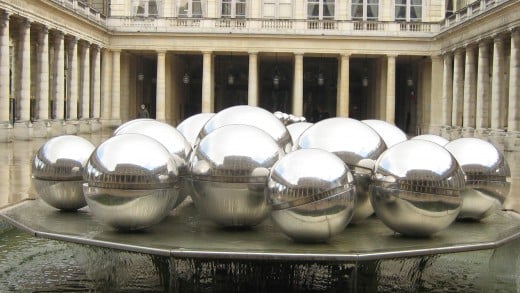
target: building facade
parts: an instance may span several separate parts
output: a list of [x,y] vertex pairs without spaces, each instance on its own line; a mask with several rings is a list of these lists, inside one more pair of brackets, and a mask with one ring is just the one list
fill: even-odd
[[304,116],[312,122],[328,116],[342,116],[360,119],[381,119],[394,123],[411,135],[426,133],[439,134],[451,139],[463,136],[483,137],[506,149],[520,148],[519,72],[520,68],[520,0],[447,1],[443,0],[302,0],[44,0],[38,1],[0,0],[0,141],[96,131],[103,126],[114,126],[137,117],[139,106],[145,103],[153,118],[175,125],[191,115],[201,112],[216,112],[231,105],[247,104]]

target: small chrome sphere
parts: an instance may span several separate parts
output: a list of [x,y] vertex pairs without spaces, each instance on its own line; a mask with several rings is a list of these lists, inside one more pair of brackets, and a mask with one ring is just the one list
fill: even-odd
[[368,125],[376,131],[382,138],[388,149],[394,145],[407,140],[406,134],[399,128],[395,125],[382,120],[372,119],[362,120],[362,122]]
[[509,166],[503,155],[493,144],[478,138],[460,138],[447,143],[444,147],[453,154],[466,175],[466,187],[463,193],[463,204],[459,215],[459,219],[481,220],[490,215],[495,211],[501,208],[510,191],[510,184],[509,179],[511,175]]
[[464,173],[453,156],[444,148],[434,143],[423,140],[409,140],[396,145],[384,152],[376,162],[375,171],[370,189],[371,193],[370,198],[376,214],[381,221],[393,230],[404,235],[424,237],[438,232],[447,227],[457,218],[462,202],[461,193],[464,187]]
[[448,140],[443,137],[437,135],[429,134],[425,134],[423,135],[419,135],[412,138],[413,139],[420,139],[425,140],[436,143],[437,144],[441,146],[444,146],[449,143],[449,140]]
[[268,214],[268,207],[265,189],[270,168],[285,154],[282,148],[265,132],[253,126],[247,125],[227,125],[214,130],[201,140],[190,161],[190,169],[192,176],[193,191],[192,198],[201,214],[212,220],[220,226],[253,226],[264,220]]
[[298,140],[297,149],[317,148],[325,150],[333,153],[342,159],[349,167],[354,177],[356,188],[357,199],[352,222],[357,223],[363,220],[373,214],[373,209],[370,203],[368,189],[372,172],[375,162],[381,153],[386,149],[386,145],[378,134],[370,127],[366,124],[354,119],[341,117],[336,117],[323,120],[316,123],[301,134]]
[[179,171],[178,163],[163,145],[151,137],[139,134],[121,134],[110,138],[98,146],[91,155],[85,168],[84,177],[86,182],[83,186],[88,205],[95,218],[112,227],[122,230],[130,230],[143,229],[159,222],[167,216],[178,199],[179,193],[179,185],[178,181]]
[[272,209],[271,218],[275,224],[287,235],[296,241],[311,242],[318,242],[325,241],[344,230],[352,218],[355,200],[355,190],[354,179],[346,164],[338,157],[330,152],[318,149],[300,149],[288,154],[282,158],[272,167],[268,180],[267,192]]
[[194,147],[198,136],[202,128],[207,122],[210,119],[216,114],[214,113],[200,113],[189,117],[184,120],[176,127],[178,131],[182,133],[191,146]]
[[180,204],[187,196],[190,192],[185,187],[188,174],[187,166],[192,148],[190,144],[186,139],[183,134],[174,127],[166,123],[152,119],[148,119],[138,119],[131,123],[127,122],[125,127],[118,128],[113,134],[115,136],[125,134],[140,134],[148,136],[158,141],[164,146],[177,162],[179,169],[179,179],[181,188],[178,200],[173,207],[174,208]]
[[289,152],[292,147],[292,143],[290,135],[285,126],[274,114],[262,108],[245,105],[240,105],[224,109],[215,114],[204,126],[200,132],[198,138],[199,140],[203,138],[211,132],[218,128],[226,125],[239,124],[254,126],[268,133],[280,146],[285,152]]
[[313,125],[313,123],[307,122],[296,122],[298,123],[293,123],[289,125],[286,127],[291,137],[293,146],[293,149],[295,149],[297,145],[297,141],[301,134],[311,126]]
[[45,142],[36,153],[32,161],[32,182],[36,191],[44,201],[53,207],[61,210],[70,211],[74,211],[87,205],[84,196],[82,188],[83,179],[82,177],[83,171],[89,157],[95,148],[93,144],[84,138],[78,136],[68,135],[61,136],[52,138]]

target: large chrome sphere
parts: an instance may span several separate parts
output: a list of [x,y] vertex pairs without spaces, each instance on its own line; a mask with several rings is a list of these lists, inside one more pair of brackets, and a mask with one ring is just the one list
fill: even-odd
[[437,135],[431,134],[422,134],[424,135],[419,135],[412,138],[413,139],[420,139],[425,140],[436,143],[437,144],[441,146],[444,146],[449,143],[449,142],[450,141],[445,138]]
[[447,143],[444,147],[452,153],[457,160],[466,175],[466,187],[463,193],[463,202],[459,218],[464,219],[479,220],[488,216],[501,207],[510,191],[510,184],[508,181],[511,175],[509,166],[503,155],[495,146],[488,142],[477,138],[460,138]]
[[151,137],[139,134],[121,134],[110,138],[98,146],[91,155],[85,168],[84,177],[85,181],[84,188],[85,196],[89,207],[95,217],[100,221],[117,229],[126,230],[132,230],[145,228],[157,223],[166,217],[178,199],[179,193],[179,185],[178,181],[179,169],[177,162],[164,146],[159,142]]
[[406,134],[399,128],[395,125],[391,123],[382,120],[372,119],[362,120],[362,122],[368,125],[376,131],[382,138],[388,149],[394,145],[407,140]]
[[313,242],[325,241],[344,230],[352,218],[355,201],[355,187],[353,177],[346,164],[338,157],[330,152],[318,149],[300,149],[288,154],[279,160],[271,169],[268,181],[268,195],[272,208],[271,217],[274,223],[287,235],[296,241]]
[[336,117],[323,120],[316,123],[301,134],[298,140],[297,149],[317,148],[325,150],[333,153],[340,157],[348,166],[354,176],[357,198],[352,222],[356,223],[361,221],[373,214],[373,209],[370,203],[369,196],[369,186],[373,167],[379,155],[387,148],[381,137],[370,127],[366,124],[351,118]]
[[377,216],[391,229],[402,234],[413,236],[428,236],[447,227],[457,218],[462,202],[461,193],[464,187],[464,173],[453,156],[444,148],[434,143],[423,140],[409,140],[396,145],[384,152],[376,162],[375,172],[371,186],[371,201]]
[[212,118],[216,113],[199,113],[189,117],[184,120],[176,127],[178,131],[182,133],[188,142],[194,147],[198,136],[201,130],[208,120]]
[[307,122],[296,122],[298,123],[293,123],[286,126],[287,130],[288,130],[292,140],[293,148],[296,148],[298,139],[301,134],[311,126],[313,125],[313,123]]
[[131,120],[134,122],[127,122],[125,127],[120,127],[114,131],[113,136],[125,134],[140,134],[148,136],[155,139],[164,146],[177,162],[179,169],[179,179],[181,188],[178,200],[173,207],[174,208],[180,204],[187,196],[189,192],[185,187],[188,174],[187,166],[192,148],[190,144],[186,139],[183,134],[174,127],[166,123],[152,119],[148,119],[143,119]]
[[84,138],[77,136],[67,135],[52,138],[45,142],[36,153],[32,161],[32,182],[36,191],[44,201],[55,208],[62,210],[71,211],[84,207],[86,204],[82,188],[83,179],[82,177],[83,171],[89,157],[96,147],[93,144]]
[[269,134],[282,148],[286,152],[291,151],[292,145],[291,137],[284,124],[273,114],[262,108],[245,105],[240,105],[224,109],[215,114],[203,127],[199,134],[199,139],[201,139],[216,129],[222,126],[236,124],[250,125],[258,128]]
[[251,226],[260,223],[268,214],[268,208],[267,199],[264,193],[270,168],[285,154],[282,148],[265,132],[253,126],[247,125],[228,125],[214,130],[201,140],[190,161],[190,167],[194,193],[192,197],[200,213],[222,226]]

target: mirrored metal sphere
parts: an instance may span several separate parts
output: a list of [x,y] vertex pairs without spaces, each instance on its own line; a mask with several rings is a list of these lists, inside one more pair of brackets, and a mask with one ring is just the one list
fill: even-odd
[[406,134],[399,128],[395,125],[382,120],[372,119],[362,120],[362,122],[368,125],[376,131],[382,138],[388,149],[398,143],[408,140]]
[[344,230],[352,218],[355,200],[355,187],[353,177],[346,164],[338,157],[330,152],[318,149],[300,149],[288,154],[282,158],[272,167],[268,180],[268,187],[267,191],[272,208],[271,219],[284,233],[296,241],[311,242],[325,241]]
[[480,220],[488,216],[501,207],[510,192],[510,184],[509,180],[511,175],[509,166],[503,155],[493,144],[478,138],[460,138],[447,143],[444,147],[453,154],[466,175],[466,187],[463,193],[463,202],[459,218],[463,219]]
[[258,128],[269,134],[282,148],[285,152],[289,152],[292,147],[292,141],[290,135],[285,126],[275,115],[262,108],[245,105],[240,105],[227,108],[216,113],[204,126],[199,134],[199,140],[218,128],[227,125],[237,124],[250,125]]
[[89,207],[95,217],[100,221],[117,229],[126,230],[132,230],[145,228],[161,221],[169,212],[178,199],[179,193],[178,177],[179,173],[179,167],[173,157],[161,143],[151,137],[139,134],[121,134],[110,138],[98,146],[91,155],[85,168],[84,176],[85,182],[84,187],[85,197]]
[[264,131],[249,125],[226,125],[211,132],[201,140],[192,157],[190,163],[194,193],[192,197],[200,213],[222,226],[253,226],[264,220],[268,213],[268,206],[265,191],[266,183],[270,168],[283,156],[284,152],[276,142]]
[[164,146],[177,162],[179,169],[179,179],[181,188],[178,200],[173,207],[174,208],[180,204],[187,196],[189,192],[185,186],[186,177],[188,176],[187,166],[192,148],[190,144],[186,139],[183,134],[174,127],[166,123],[151,119],[137,119],[139,120],[132,123],[127,123],[125,127],[121,127],[114,131],[114,136],[125,134],[140,134],[148,136],[158,141]]
[[297,145],[297,141],[300,135],[311,126],[313,125],[313,123],[307,122],[296,122],[298,123],[293,123],[289,125],[286,127],[291,137],[293,146],[293,150]]
[[348,166],[354,176],[357,196],[356,205],[352,222],[356,223],[361,221],[373,214],[373,209],[370,203],[368,189],[372,172],[375,162],[379,156],[387,147],[381,138],[370,126],[355,119],[340,117],[326,119],[316,123],[301,134],[298,140],[297,149],[317,148],[325,150],[333,153],[342,159]]
[[82,185],[83,181],[82,174],[88,159],[95,147],[92,143],[82,137],[70,135],[66,135],[52,138],[45,142],[36,153],[32,161],[32,182],[36,191],[45,202],[54,207],[61,210],[67,210],[74,211],[87,205],[83,194]]
[[377,216],[391,229],[402,234],[412,236],[429,236],[447,227],[457,218],[462,202],[461,193],[464,187],[464,173],[453,156],[444,148],[434,143],[423,140],[410,140],[396,145],[384,152],[376,162],[375,171],[370,189],[371,193],[371,201]]
[[198,136],[202,128],[207,122],[210,119],[216,114],[214,113],[199,113],[189,117],[184,120],[176,127],[178,131],[182,133],[191,146],[194,147]]
[[134,124],[135,123],[139,123],[143,121],[152,121],[155,119],[149,118],[136,118],[138,119],[133,119],[125,122],[123,123],[114,130],[113,134],[115,135],[115,134],[120,132],[125,128],[130,125]]
[[420,139],[425,140],[436,143],[437,144],[441,146],[444,146],[449,143],[449,140],[448,140],[443,137],[437,135],[429,134],[425,134],[423,135],[419,135],[412,138],[413,139]]

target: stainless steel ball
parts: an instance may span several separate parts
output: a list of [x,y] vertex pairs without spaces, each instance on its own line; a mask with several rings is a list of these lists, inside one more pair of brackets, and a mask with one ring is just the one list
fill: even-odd
[[376,131],[382,138],[388,149],[398,143],[408,140],[406,134],[399,128],[395,125],[391,123],[382,120],[372,119],[362,120],[362,122],[368,125]]
[[436,143],[437,144],[441,146],[444,146],[449,143],[449,142],[450,141],[445,138],[437,135],[431,134],[422,134],[424,135],[419,135],[412,138],[410,139],[420,139],[425,140]]
[[84,177],[86,182],[83,187],[88,205],[93,215],[101,222],[120,230],[133,230],[146,228],[159,222],[167,216],[178,199],[179,193],[179,166],[165,147],[159,142],[151,137],[139,134],[121,134],[108,139],[96,148],[89,159],[85,168]]
[[279,160],[271,169],[267,185],[267,191],[270,203],[272,207],[271,216],[272,221],[287,235],[296,241],[311,242],[322,242],[343,231],[350,221],[353,215],[355,200],[355,190],[354,179],[347,165],[338,157],[330,152],[318,149],[300,149],[288,154]]
[[173,208],[179,205],[187,196],[190,192],[186,186],[186,178],[188,175],[188,164],[189,158],[192,148],[190,144],[181,132],[174,127],[166,123],[152,119],[138,119],[131,123],[127,123],[126,127],[121,127],[114,131],[113,135],[132,134],[140,134],[148,136],[158,141],[164,146],[177,162],[179,169],[179,178],[181,190],[179,194],[178,201],[174,204]]
[[45,202],[57,209],[68,211],[74,211],[87,205],[84,196],[82,188],[83,179],[82,177],[83,171],[89,157],[94,150],[95,146],[90,142],[84,138],[77,136],[67,135],[51,138],[42,145],[33,157],[32,164],[32,182],[36,191]]
[[381,137],[370,127],[366,124],[354,119],[341,117],[335,117],[326,119],[316,123],[301,134],[298,140],[297,149],[318,148],[331,152],[340,157],[349,167],[354,177],[357,195],[355,208],[352,223],[358,223],[374,213],[369,198],[369,186],[375,162],[379,156],[387,148]]
[[457,160],[466,175],[466,187],[463,192],[463,202],[459,218],[461,219],[480,220],[485,218],[497,210],[501,208],[510,191],[510,184],[509,180],[511,175],[509,166],[504,156],[493,144],[478,138],[460,138],[447,143],[444,147],[452,153]]
[[210,119],[216,114],[214,113],[199,113],[189,117],[184,120],[176,127],[178,131],[182,133],[191,146],[194,147],[198,136],[202,128],[207,122]]
[[262,108],[245,105],[240,105],[224,109],[215,114],[204,126],[200,132],[198,139],[200,140],[213,131],[218,128],[227,125],[237,124],[250,125],[258,128],[269,134],[280,146],[285,152],[289,152],[292,147],[292,141],[290,135],[285,126],[274,114]]
[[464,173],[453,156],[444,148],[432,142],[421,140],[410,140],[396,145],[383,153],[377,161],[373,178],[373,182],[370,187],[371,193],[370,198],[376,214],[381,221],[394,231],[405,235],[422,237],[431,235],[449,226],[456,218],[459,213],[462,202],[461,194],[464,187]]
[[313,123],[307,122],[296,122],[298,123],[293,123],[289,125],[286,127],[291,137],[293,146],[293,150],[297,145],[297,141],[300,135],[311,126],[313,125]]
[[231,227],[236,226],[252,226],[258,224],[267,217],[269,209],[265,192],[266,184],[270,169],[284,154],[283,149],[264,131],[249,125],[226,125],[211,132],[201,140],[190,161],[190,168],[194,193],[192,197],[199,212],[219,225]]

